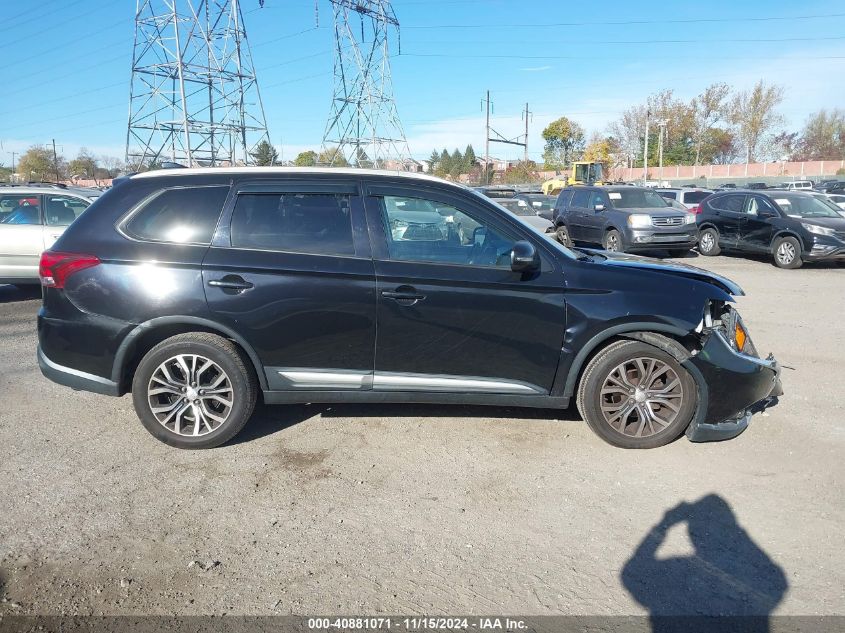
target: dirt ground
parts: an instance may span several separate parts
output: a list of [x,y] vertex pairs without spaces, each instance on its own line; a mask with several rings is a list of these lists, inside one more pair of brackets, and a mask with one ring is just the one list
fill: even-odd
[[845,614],[845,549],[843,545],[845,452],[845,267],[829,265],[782,272],[763,260],[691,257],[685,261],[725,274],[746,288],[738,306],[760,351],[773,352],[784,366],[785,396],[733,441],[694,445],[684,439],[652,451],[615,450],[592,434],[574,409],[562,412],[474,407],[317,405],[261,408],[237,442],[213,451],[183,452],[155,442],[136,419],[130,400],[74,392],[42,378],[35,357],[38,292],[0,286],[0,614],[572,614],[719,613]]

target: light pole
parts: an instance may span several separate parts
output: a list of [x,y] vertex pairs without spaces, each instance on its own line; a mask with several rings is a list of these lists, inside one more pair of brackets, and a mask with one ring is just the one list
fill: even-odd
[[645,188],[647,181],[648,150],[649,136],[649,128],[650,110],[647,110],[646,114],[645,135],[644,145],[643,160],[644,165],[643,178],[643,185]]
[[659,132],[658,144],[659,164],[659,179],[660,181],[659,186],[663,186],[663,146],[664,142],[663,140],[665,132],[666,124],[666,120],[661,120],[658,122]]

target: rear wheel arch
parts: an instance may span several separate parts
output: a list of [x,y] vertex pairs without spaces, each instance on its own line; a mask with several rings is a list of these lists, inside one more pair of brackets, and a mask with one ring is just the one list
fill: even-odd
[[245,354],[250,361],[262,390],[267,390],[268,386],[262,363],[253,349],[242,337],[232,330],[213,321],[199,317],[183,316],[154,318],[139,325],[128,334],[121,343],[116,353],[112,373],[112,380],[117,383],[121,393],[126,393],[131,384],[135,370],[145,354],[162,341],[177,335],[195,332],[205,332],[218,335],[230,340]]
[[710,229],[714,230],[717,234],[719,234],[719,230],[718,229],[715,225],[710,222],[702,222],[697,228],[699,232],[699,233],[704,230],[706,229]]

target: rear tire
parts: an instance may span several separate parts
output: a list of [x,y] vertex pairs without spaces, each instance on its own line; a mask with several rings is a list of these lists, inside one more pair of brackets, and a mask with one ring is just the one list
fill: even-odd
[[612,252],[624,252],[624,249],[620,233],[616,229],[611,229],[605,233],[603,240],[603,246],[604,250]]
[[251,416],[257,399],[257,380],[248,360],[234,343],[217,335],[203,332],[194,332],[173,336],[153,347],[141,360],[133,377],[132,390],[133,403],[137,414],[145,428],[157,439],[171,446],[186,449],[204,449],[219,446],[237,435]]
[[698,245],[698,249],[701,254],[705,256],[716,256],[720,254],[721,250],[719,243],[719,234],[714,228],[707,228],[700,232]]
[[803,265],[803,261],[801,257],[801,244],[795,237],[787,236],[776,240],[773,250],[774,262],[777,267],[785,269],[795,269],[799,268]]
[[639,341],[625,340],[612,343],[598,353],[588,364],[580,380],[576,400],[578,409],[589,426],[601,439],[619,448],[638,449],[655,448],[672,442],[682,434],[691,421],[698,405],[698,391],[694,379],[671,355],[651,345]]

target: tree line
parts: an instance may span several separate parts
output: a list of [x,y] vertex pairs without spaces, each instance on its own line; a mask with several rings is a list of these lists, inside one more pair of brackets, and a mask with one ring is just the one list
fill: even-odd
[[125,173],[127,167],[119,158],[105,155],[97,156],[84,147],[80,149],[77,156],[69,161],[60,153],[54,153],[53,148],[43,145],[33,145],[20,156],[14,167],[0,164],[0,181],[12,181],[12,173],[17,173],[24,181],[45,181],[68,180],[74,177],[83,179],[102,180],[113,178]]
[[646,102],[631,106],[602,133],[594,133],[588,140],[583,126],[564,116],[550,123],[542,132],[545,144],[543,157],[546,169],[563,169],[574,160],[601,160],[610,168],[622,166],[642,167],[647,119],[648,123],[648,164],[658,164],[662,136],[663,165],[694,165],[781,160],[845,160],[845,111],[836,108],[812,113],[800,130],[786,130],[785,119],[779,110],[784,98],[784,88],[760,80],[751,89],[737,90],[724,83],[713,83],[690,100],[678,99],[670,88],[648,96]]

